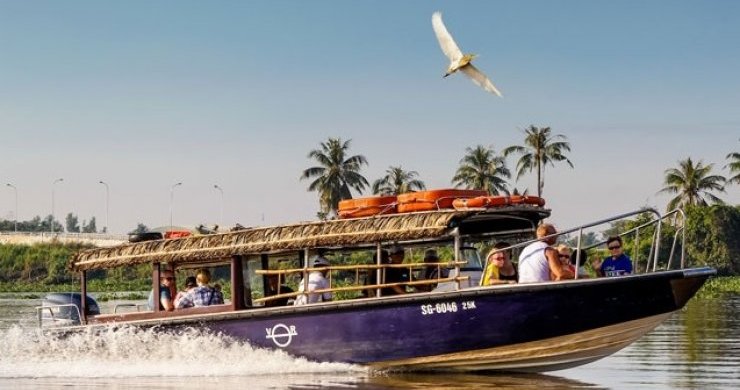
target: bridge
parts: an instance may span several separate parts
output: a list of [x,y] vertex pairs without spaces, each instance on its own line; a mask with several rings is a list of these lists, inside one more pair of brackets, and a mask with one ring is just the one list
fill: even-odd
[[99,247],[106,247],[118,245],[128,241],[128,235],[120,235],[100,233],[69,233],[57,232],[53,233],[49,232],[0,232],[0,244],[21,244],[30,245],[40,243],[49,243],[53,242],[68,243],[81,243],[90,244]]

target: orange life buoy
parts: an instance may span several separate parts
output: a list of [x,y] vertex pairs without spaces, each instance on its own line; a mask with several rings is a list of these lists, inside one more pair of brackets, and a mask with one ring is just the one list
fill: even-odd
[[526,204],[535,205],[541,207],[545,206],[545,200],[541,197],[526,195],[513,195],[509,198],[511,198],[511,204]]
[[166,231],[163,236],[166,239],[172,239],[186,237],[193,235],[190,231],[186,231],[174,230],[172,231]]
[[541,207],[545,205],[545,200],[539,197],[526,195],[514,195],[510,196],[484,196],[466,199],[455,199],[452,206],[456,209],[481,208],[499,207],[503,206],[525,204],[535,205]]
[[339,218],[357,218],[371,216],[381,214],[388,214],[396,212],[396,196],[378,196],[376,197],[369,197],[343,200],[339,202],[338,209]]
[[401,194],[397,198],[398,204],[397,208],[399,213],[422,211],[428,211],[451,208],[455,199],[460,199],[473,198],[487,195],[487,191],[479,190],[443,189],[438,190],[432,190]]
[[453,207],[457,209],[492,207],[498,207],[508,205],[511,203],[510,198],[505,196],[483,196],[479,197],[466,199],[455,199],[453,202]]

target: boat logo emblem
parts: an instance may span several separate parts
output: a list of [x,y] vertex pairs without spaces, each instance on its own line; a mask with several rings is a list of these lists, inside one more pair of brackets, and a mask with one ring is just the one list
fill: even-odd
[[287,326],[281,323],[279,323],[270,328],[266,328],[266,338],[271,340],[279,347],[283,348],[288,346],[292,342],[292,337],[297,335],[297,333],[294,325]]

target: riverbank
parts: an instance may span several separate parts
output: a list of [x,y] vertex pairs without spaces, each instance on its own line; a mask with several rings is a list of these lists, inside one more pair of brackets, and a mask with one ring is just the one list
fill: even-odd
[[[127,282],[109,283],[99,280],[91,280],[88,284],[88,292],[96,294],[98,300],[103,301],[115,299],[127,299],[131,300],[146,299],[148,292],[151,287],[150,282],[144,280]],[[51,292],[79,292],[81,286],[77,283],[48,284],[41,282],[20,282],[16,283],[6,282],[0,282],[0,297],[5,294],[26,299],[38,299]]]
[[725,295],[731,294],[736,295],[740,295],[740,276],[728,276],[726,277],[716,277],[709,279],[696,295],[697,299],[716,298]]

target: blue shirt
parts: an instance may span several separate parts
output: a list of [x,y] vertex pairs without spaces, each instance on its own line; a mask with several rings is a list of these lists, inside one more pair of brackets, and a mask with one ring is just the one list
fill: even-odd
[[[164,310],[164,308],[161,303],[161,298],[165,298],[169,300],[172,300],[171,296],[170,291],[168,287],[163,285],[160,285],[160,300],[159,307],[160,305],[160,310]],[[153,311],[155,306],[154,298],[153,296],[154,292],[152,289],[149,294],[148,301],[148,308]]]
[[612,276],[620,276],[624,275],[631,274],[633,270],[631,260],[627,255],[623,253],[615,259],[611,257],[605,258],[601,266],[600,270],[603,276],[611,277]]
[[206,286],[198,286],[187,292],[178,303],[177,307],[178,309],[196,306],[206,306],[219,304],[223,304],[223,294],[212,287]]

